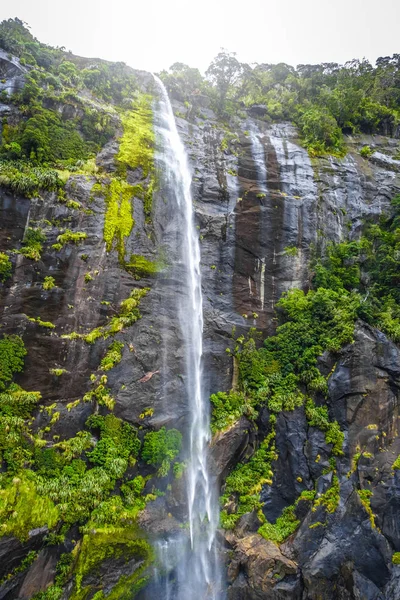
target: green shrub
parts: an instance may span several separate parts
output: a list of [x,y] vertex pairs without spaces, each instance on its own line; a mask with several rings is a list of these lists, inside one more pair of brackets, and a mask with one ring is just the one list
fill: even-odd
[[78,232],[74,232],[68,229],[64,233],[60,234],[57,238],[57,243],[51,247],[57,250],[57,251],[61,250],[63,246],[69,243],[74,243],[76,246],[87,238],[87,233],[79,231]]
[[362,147],[360,151],[360,155],[365,158],[368,158],[373,154],[373,150],[367,145],[366,145]]
[[46,290],[50,290],[54,288],[56,286],[54,277],[50,276],[46,276],[44,279],[43,285],[43,289]]
[[266,539],[280,544],[296,530],[300,523],[295,514],[295,504],[284,509],[280,517],[279,516],[274,524],[267,521],[258,529],[258,533],[262,535]]
[[397,552],[392,555],[392,563],[395,565],[400,565],[400,552]]
[[5,389],[9,382],[11,382],[14,374],[22,371],[24,364],[24,357],[26,356],[27,352],[22,338],[16,335],[4,335],[0,342],[0,391]]
[[26,232],[22,243],[22,247],[19,251],[19,253],[29,259],[36,261],[40,260],[43,247],[43,243],[46,241],[46,237],[41,229],[28,228]]
[[142,452],[142,459],[148,464],[160,468],[160,473],[163,477],[168,474],[171,463],[177,456],[181,450],[182,440],[182,435],[178,430],[174,429],[167,430],[163,427],[158,431],[150,432],[145,435]]
[[12,269],[12,265],[10,260],[8,256],[4,253],[0,252],[0,281],[4,282],[5,281],[9,278],[11,277]]

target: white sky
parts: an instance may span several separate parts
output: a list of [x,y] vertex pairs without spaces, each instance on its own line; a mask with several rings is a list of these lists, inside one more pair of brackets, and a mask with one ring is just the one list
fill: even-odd
[[201,0],[199,2],[176,0],[0,0],[0,20],[16,16],[31,25],[31,31],[40,41],[56,46],[63,46],[77,55],[123,61],[136,68],[158,71],[178,61],[205,70],[212,59],[222,47],[237,53],[240,61],[247,62],[284,62],[294,65],[302,63],[336,62],[365,57],[374,62],[377,57],[400,52],[398,28],[400,23],[400,0]]

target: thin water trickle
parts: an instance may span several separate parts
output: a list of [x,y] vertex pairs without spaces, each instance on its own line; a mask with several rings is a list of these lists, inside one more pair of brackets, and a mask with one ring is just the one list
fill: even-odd
[[266,166],[264,145],[262,143],[260,139],[260,134],[258,129],[254,123],[251,120],[248,125],[248,129],[251,143],[251,154],[256,167],[257,182],[261,193],[267,195],[267,171]]
[[[162,589],[158,590],[160,597],[173,600],[222,600],[221,579],[216,546],[216,531],[219,519],[218,496],[210,477],[207,462],[207,452],[210,439],[209,405],[202,386],[203,326],[203,304],[202,300],[199,238],[194,223],[191,189],[191,174],[184,146],[179,135],[168,94],[162,82],[154,75],[159,92],[158,107],[155,126],[158,150],[157,160],[160,165],[160,187],[164,196],[173,204],[180,226],[177,256],[181,289],[177,297],[177,313],[185,354],[184,370],[189,417],[188,448],[188,465],[186,474],[189,529],[189,540],[183,535],[158,543],[158,555],[164,577],[157,575]],[[166,575],[174,567],[174,574],[171,579]]]

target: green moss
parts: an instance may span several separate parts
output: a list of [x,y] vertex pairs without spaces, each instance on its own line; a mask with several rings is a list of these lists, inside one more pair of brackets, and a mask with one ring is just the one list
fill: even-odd
[[[108,527],[100,528],[84,536],[80,545],[75,552],[78,554],[75,571],[76,575],[76,594],[82,591],[82,583],[86,575],[94,571],[105,560],[109,558],[119,558],[124,557],[127,561],[135,557],[138,561],[144,561],[144,565],[139,569],[139,573],[135,570],[135,578],[129,583],[134,584],[138,580],[143,569],[150,563],[153,558],[153,554],[150,545],[141,537],[137,528],[132,526],[127,528]],[[114,588],[112,592],[114,598],[123,598],[118,589]]]
[[375,528],[375,516],[372,511],[370,499],[373,494],[372,491],[365,489],[361,489],[363,490],[357,490],[357,492],[360,498],[361,502],[367,513],[369,517],[370,521],[372,527]]
[[98,405],[102,406],[106,406],[109,410],[113,410],[115,403],[115,399],[111,396],[110,389],[106,387],[107,378],[104,374],[99,381],[95,380],[93,383],[95,387],[84,395],[83,401],[88,402],[94,402]]
[[124,131],[120,143],[119,152],[116,159],[121,167],[134,169],[141,168],[146,179],[154,170],[154,147],[155,137],[153,125],[152,97],[144,94],[140,94],[134,103],[131,111],[126,112],[121,116]]
[[29,535],[29,531],[46,525],[50,529],[55,525],[59,517],[58,511],[51,500],[38,494],[34,481],[28,478],[28,473],[20,477],[15,477],[7,487],[0,490],[0,520],[2,524],[0,527],[0,536],[11,535],[16,537],[23,541],[27,540]]
[[44,279],[43,285],[43,289],[46,290],[50,290],[54,288],[55,286],[55,281],[54,277],[50,276],[46,276]]
[[155,262],[151,261],[140,255],[132,254],[130,258],[129,262],[125,263],[125,269],[132,273],[135,279],[139,279],[143,277],[146,277],[154,275],[159,271],[160,265]]
[[106,209],[104,225],[104,239],[106,243],[106,248],[109,253],[112,250],[115,243],[121,261],[124,261],[125,251],[125,240],[130,234],[134,225],[132,203],[132,199],[137,190],[137,186],[132,186],[122,179],[113,178],[107,187],[105,197]]
[[99,370],[107,371],[113,368],[121,361],[122,357],[122,351],[124,347],[123,343],[115,341],[108,347],[106,354],[100,363]]
[[27,315],[27,319],[32,322],[36,323],[40,326],[45,328],[54,329],[55,327],[54,323],[43,321],[38,317],[37,318],[29,317]]
[[26,556],[16,568],[15,568],[7,575],[0,581],[0,586],[8,580],[12,579],[14,577],[19,573],[21,573],[26,570],[27,570],[30,565],[34,562],[39,552],[31,550]]
[[122,114],[123,133],[117,158],[119,172],[125,176],[128,167],[131,169],[142,168],[143,178],[147,179],[146,187],[143,194],[144,204],[144,211],[148,220],[150,219],[152,206],[152,199],[156,186],[154,154],[154,145],[155,137],[153,124],[152,101],[151,95],[140,94],[134,104],[132,110]]
[[12,269],[12,264],[8,256],[4,253],[0,252],[0,281],[3,282],[7,280],[7,279],[11,277]]

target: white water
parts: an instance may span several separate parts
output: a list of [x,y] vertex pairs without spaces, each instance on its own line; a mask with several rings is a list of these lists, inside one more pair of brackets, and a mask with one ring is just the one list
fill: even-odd
[[252,157],[256,167],[257,177],[257,182],[261,193],[267,194],[267,171],[265,161],[265,153],[264,146],[260,140],[260,135],[258,130],[256,126],[253,122],[249,122],[248,129],[250,136]]
[[185,353],[184,371],[189,415],[188,464],[186,476],[190,544],[184,536],[160,542],[158,546],[162,574],[170,571],[173,564],[177,565],[172,584],[165,575],[156,594],[167,600],[219,600],[223,599],[215,540],[219,517],[218,498],[210,480],[207,465],[207,450],[210,439],[209,405],[202,388],[203,316],[200,263],[200,249],[197,231],[194,225],[191,189],[191,175],[185,150],[177,129],[170,101],[164,85],[158,78],[154,77],[159,90],[159,97],[156,128],[157,137],[161,147],[158,157],[162,172],[160,188],[167,201],[173,203],[179,228],[179,247],[177,251],[178,268],[181,288],[177,296],[177,311]]

